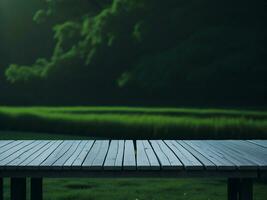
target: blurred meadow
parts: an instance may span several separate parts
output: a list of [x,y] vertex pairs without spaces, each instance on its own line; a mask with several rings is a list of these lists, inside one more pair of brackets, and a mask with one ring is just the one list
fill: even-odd
[[0,107],[0,130],[37,132],[58,133],[76,136],[76,135],[92,137],[135,139],[177,139],[232,139],[267,138],[267,112],[254,110],[208,109],[170,108],[149,108],[117,107],[30,107],[26,108],[20,107]]

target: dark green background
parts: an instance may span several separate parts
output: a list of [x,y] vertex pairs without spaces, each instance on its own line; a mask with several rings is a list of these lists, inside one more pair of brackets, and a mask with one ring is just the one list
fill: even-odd
[[[41,0],[0,0],[0,104],[11,105],[147,105],[174,106],[220,106],[251,107],[266,106],[267,69],[266,32],[266,1],[262,0],[248,1],[234,0],[217,1],[209,0],[168,0],[164,1],[140,0],[136,1],[126,0],[77,1],[71,0],[64,1],[55,0],[51,3]],[[48,63],[40,64],[42,69],[52,66],[45,76],[32,74],[38,58],[46,58]],[[34,14],[41,9],[46,13],[50,9],[51,13],[42,24],[33,20],[34,16],[43,22],[42,17]],[[4,74],[11,63],[19,66],[10,73]],[[58,50],[59,46],[66,52],[72,53],[67,58]],[[94,21],[88,28],[84,28],[87,19]],[[79,45],[83,46],[69,52],[71,46]],[[94,41],[98,38],[102,38],[95,45]],[[87,56],[92,53],[90,62]]]

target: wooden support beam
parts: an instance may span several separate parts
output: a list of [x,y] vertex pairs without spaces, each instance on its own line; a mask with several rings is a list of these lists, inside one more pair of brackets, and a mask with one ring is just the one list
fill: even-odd
[[3,186],[4,188],[3,183],[3,178],[0,177],[0,200],[3,200],[4,198],[4,197],[3,194],[4,196],[3,191]]
[[250,178],[243,178],[245,179],[241,179],[240,186],[240,200],[253,200],[253,180]]
[[31,178],[31,200],[42,200],[43,198],[43,191],[42,178]]
[[228,181],[228,200],[239,200],[239,189],[240,179],[236,178],[229,178]]
[[26,178],[11,178],[11,200],[26,200]]

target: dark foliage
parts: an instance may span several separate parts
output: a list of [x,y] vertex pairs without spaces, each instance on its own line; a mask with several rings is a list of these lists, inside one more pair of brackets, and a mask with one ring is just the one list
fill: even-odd
[[[266,23],[267,16],[265,0],[257,0],[252,2],[237,0],[214,1],[210,0],[177,0],[168,0],[164,1],[152,0],[103,0],[99,1],[67,0],[53,0],[42,6],[42,10],[37,11],[33,18],[39,25],[33,25],[31,21],[25,20],[25,24],[31,24],[31,35],[40,35],[46,42],[41,40],[30,44],[24,51],[26,55],[31,55],[25,60],[20,60],[15,56],[13,62],[25,64],[11,64],[5,71],[6,76],[13,89],[10,94],[15,94],[20,97],[13,101],[7,98],[8,102],[14,104],[90,104],[102,104],[187,105],[234,105],[238,106],[247,105],[253,106],[266,105],[267,82],[266,39],[267,32]],[[35,49],[41,45],[47,50],[36,54]],[[50,38],[48,30],[53,30],[54,36],[54,42]],[[33,60],[32,55],[39,57],[32,65],[28,64]],[[24,44],[30,43],[30,38],[24,37]],[[38,30],[37,26],[43,28],[43,33]],[[10,48],[6,45],[1,51]],[[18,54],[15,50],[11,55]],[[54,50],[50,47],[54,43]],[[7,66],[7,62],[2,62]]]

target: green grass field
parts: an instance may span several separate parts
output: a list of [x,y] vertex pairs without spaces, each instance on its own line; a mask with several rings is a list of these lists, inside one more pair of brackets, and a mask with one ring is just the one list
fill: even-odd
[[[174,200],[226,200],[227,196],[226,181],[221,179],[147,179],[44,179],[44,200],[167,200],[165,199]],[[267,185],[262,183],[256,183],[254,186],[254,200],[266,200],[266,193]],[[8,191],[9,180],[5,180],[5,191]],[[9,197],[8,193],[5,198]]]
[[0,107],[0,130],[40,132],[45,132],[57,134],[59,133],[73,135],[96,137],[117,138],[173,138],[177,139],[210,138],[217,139],[236,138],[267,138],[267,111],[231,109],[200,109],[178,108],[140,108],[118,107],[28,107],[24,108],[20,107]]
[[[132,179],[127,178],[123,179],[44,179],[44,200],[167,200],[165,199],[176,200],[226,200],[227,195],[226,180],[222,179]],[[85,139],[88,137],[80,137],[56,134],[52,135],[48,134],[28,133],[10,132],[0,132],[0,139]],[[262,181],[260,182],[256,182],[254,188],[254,200],[267,200],[267,184]],[[9,198],[9,180],[5,179],[4,189],[5,193],[5,198]]]

